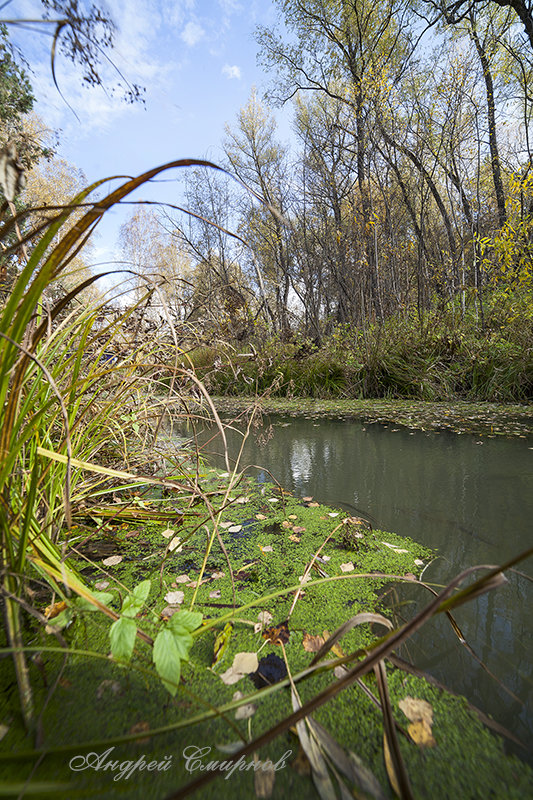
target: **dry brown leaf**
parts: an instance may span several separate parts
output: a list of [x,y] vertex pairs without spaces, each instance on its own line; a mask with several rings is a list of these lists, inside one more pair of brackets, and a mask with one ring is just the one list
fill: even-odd
[[232,525],[232,526],[228,528],[228,532],[231,533],[237,533],[241,531],[243,526],[239,524],[240,525]]
[[103,580],[96,583],[95,582],[94,588],[99,591],[104,591],[109,585],[109,581]]
[[209,598],[212,599],[219,599],[221,596],[221,590],[215,590],[209,593]]
[[296,520],[297,519],[297,515],[293,514],[289,514],[291,515],[288,515],[288,519],[292,520]]
[[264,553],[273,552],[273,547],[269,545],[265,546],[258,545],[262,552]]
[[294,534],[290,534],[289,536],[289,540],[298,543],[301,541],[300,537],[299,537]]
[[187,574],[182,574],[176,578],[174,583],[177,584],[186,583],[190,581],[189,575]]
[[281,524],[284,529],[290,529],[292,528],[292,524],[288,520],[284,520]]
[[307,496],[309,497],[304,497],[301,499],[305,502],[309,502],[313,500],[313,497],[311,496]]
[[262,521],[267,519],[267,516],[263,514],[259,513],[255,515],[255,517],[256,519]]
[[306,531],[306,528],[304,527],[298,526],[294,526],[293,529],[293,533],[298,534],[302,533]]
[[[146,721],[142,721],[135,724],[129,729],[128,734],[135,734],[150,731],[150,724]],[[136,740],[135,744],[147,744],[150,740],[150,735]]]
[[302,643],[303,646],[306,651],[315,653],[319,651],[325,641],[323,637],[319,635],[313,636],[306,632],[304,632]]
[[[275,782],[275,771],[273,767],[265,770],[261,768],[254,772],[254,787],[257,798],[267,799],[271,797],[272,795]],[[257,754],[254,754],[254,761],[258,761]]]
[[353,562],[348,562],[340,565],[340,568],[342,572],[349,572],[354,571],[355,568]]
[[220,579],[225,577],[225,573],[222,571],[216,571],[211,574],[211,578],[215,580]]
[[163,531],[162,531],[161,535],[166,538],[171,538],[174,534],[175,530],[169,528]]
[[160,618],[163,619],[168,619],[175,613],[179,611],[179,608],[170,606],[166,606],[161,612],[160,614]]
[[319,507],[320,504],[316,502],[312,501],[314,502],[309,502],[309,507]]
[[262,633],[263,638],[276,645],[285,644],[289,641],[290,635],[288,624],[288,620],[285,621],[276,626],[273,626],[265,629]]
[[226,529],[227,529],[233,526],[235,524],[234,523],[230,521],[226,521],[224,522],[220,522],[219,524],[219,528]]

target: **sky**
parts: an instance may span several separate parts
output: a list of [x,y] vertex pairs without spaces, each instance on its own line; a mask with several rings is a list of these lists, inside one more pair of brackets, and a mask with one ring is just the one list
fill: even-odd
[[[54,85],[50,66],[51,32],[42,26],[8,26],[10,37],[21,49],[31,68],[30,77],[37,100],[34,109],[49,127],[59,131],[58,155],[83,170],[89,183],[110,175],[134,175],[172,160],[191,157],[220,161],[225,123],[233,123],[239,110],[248,100],[253,86],[262,94],[271,79],[256,64],[258,47],[254,39],[256,25],[274,25],[277,12],[271,0],[110,0],[97,4],[106,8],[117,26],[115,46],[109,55],[114,64],[104,67],[105,86],[113,86],[119,79],[115,66],[131,84],[140,84],[146,88],[145,104],[128,104],[103,88],[84,88],[79,69],[63,57],[56,60],[56,75],[61,94]],[[100,233],[95,242],[95,261],[101,261],[118,256],[118,229],[127,214],[120,210],[107,215],[99,227]],[[30,20],[42,17],[42,8],[38,0],[12,0],[1,5],[0,18]],[[142,191],[142,198],[180,203],[179,185],[170,172],[164,183]],[[291,136],[288,114],[280,113],[279,136],[285,140]]]

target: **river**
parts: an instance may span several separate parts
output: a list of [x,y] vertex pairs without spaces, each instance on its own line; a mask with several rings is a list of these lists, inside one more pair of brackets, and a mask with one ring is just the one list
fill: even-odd
[[[371,424],[358,421],[272,417],[246,440],[241,465],[262,465],[254,470],[259,480],[270,480],[270,471],[282,486],[301,496],[313,496],[317,501],[367,515],[375,528],[408,536],[436,550],[437,556],[424,572],[424,580],[435,585],[444,584],[462,570],[475,564],[500,564],[533,545],[533,438],[482,437],[462,434],[414,431],[395,425]],[[454,691],[463,695],[527,743],[533,742],[533,582],[509,570],[507,585],[455,610],[454,615],[470,647],[515,697],[499,685],[459,642],[445,616],[431,621],[401,653]],[[431,596],[419,588],[401,589],[398,613],[406,619]],[[235,458],[242,436],[227,429],[229,452]],[[533,575],[533,558],[517,566],[518,571]],[[221,449],[219,438],[207,447],[211,453]],[[222,465],[217,455],[211,459]]]

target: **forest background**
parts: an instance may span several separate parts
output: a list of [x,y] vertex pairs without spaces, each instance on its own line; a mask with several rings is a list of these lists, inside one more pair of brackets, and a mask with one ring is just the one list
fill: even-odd
[[[170,319],[201,378],[215,393],[246,394],[271,388],[282,395],[519,401],[530,400],[533,386],[532,226],[531,114],[532,28],[528,3],[464,2],[299,2],[275,2],[278,23],[255,30],[259,62],[273,81],[264,99],[254,90],[234,120],[229,121],[219,140],[224,171],[198,167],[183,173],[180,202],[158,205],[141,200],[119,230],[123,266],[136,274],[106,312],[117,317],[126,305],[144,304],[135,336],[158,336],[163,347],[157,357],[163,361]],[[32,112],[33,96],[26,71],[10,45],[9,26],[4,30],[2,49],[2,142],[16,141],[21,161],[29,173],[19,205],[42,209],[26,217],[28,229],[51,208],[65,203],[84,186],[83,172],[54,155],[54,136]],[[88,41],[112,44],[113,24],[103,11],[86,11]],[[292,120],[290,145],[277,136],[275,110],[283,106]],[[84,43],[86,82],[102,83],[94,55]],[[86,246],[71,265],[77,277],[91,271],[92,251]],[[83,18],[81,4],[44,3],[45,14],[71,13]],[[121,82],[126,101],[142,101],[142,88]],[[17,272],[17,255],[4,263],[5,282]],[[137,344],[126,334],[118,350]],[[94,300],[110,285],[90,292]]]

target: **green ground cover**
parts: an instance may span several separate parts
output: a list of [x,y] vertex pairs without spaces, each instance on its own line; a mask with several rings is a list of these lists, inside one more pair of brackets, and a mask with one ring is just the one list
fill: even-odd
[[[135,623],[150,637],[162,622],[192,606],[203,615],[203,625],[195,633],[189,661],[182,663],[182,685],[173,698],[153,670],[150,645],[138,640],[131,665],[125,669],[109,658],[109,620],[100,614],[78,609],[62,634],[70,650],[65,659],[56,639],[34,620],[25,641],[40,654],[30,664],[41,728],[37,752],[23,732],[11,659],[0,660],[3,694],[1,719],[7,729],[0,745],[0,777],[4,793],[16,796],[21,783],[31,778],[31,796],[161,798],[171,796],[200,774],[186,770],[185,748],[212,748],[204,760],[225,758],[237,746],[258,736],[292,712],[285,662],[295,678],[308,668],[319,640],[359,612],[391,614],[381,598],[385,587],[396,578],[413,581],[433,555],[420,545],[392,533],[373,530],[347,513],[294,497],[274,486],[243,479],[219,517],[220,539],[215,538],[206,562],[205,582],[195,585],[213,526],[207,506],[198,501],[185,513],[170,499],[138,500],[146,511],[166,505],[167,520],[104,526],[96,538],[90,514],[72,534],[84,540],[73,560],[90,586],[113,594],[109,606],[119,612],[126,591],[149,578],[151,589]],[[502,741],[487,730],[465,702],[388,663],[387,671],[392,710],[400,729],[400,746],[415,797],[533,798],[533,775],[524,763],[503,753]],[[353,752],[382,788],[355,796],[393,797],[383,752],[383,717],[368,693],[378,697],[376,678],[371,671],[360,685],[352,685],[312,714],[345,750]],[[272,797],[315,797],[310,769],[293,726],[258,751],[257,758],[277,762],[290,750],[285,766],[276,772]],[[406,733],[409,721],[397,704],[408,697],[426,700],[432,708],[434,746],[417,746]],[[195,796],[249,798],[263,796],[250,771],[236,771],[222,784],[224,775],[199,790]],[[136,761],[142,756],[169,769],[138,771],[116,781],[117,771],[69,768],[84,766],[86,753],[103,754],[112,748],[106,761]],[[325,660],[369,647],[384,628],[367,623],[351,628]],[[303,703],[339,680],[331,669],[325,669],[296,682]],[[252,679],[246,673],[229,685],[222,678],[238,653],[256,653],[260,663]],[[228,476],[210,469],[203,479],[204,491],[224,493]],[[303,595],[295,601],[295,588],[322,545]],[[238,720],[237,706],[253,702],[253,715]],[[215,659],[216,636],[226,630],[225,645]],[[169,536],[180,535],[181,547],[169,553]],[[45,781],[63,784],[48,791],[34,791]],[[260,674],[282,684],[260,688]],[[111,556],[121,557],[117,564],[103,564]],[[236,690],[245,696],[234,700]]]
[[[266,396],[260,399],[259,405],[263,413],[281,414],[314,418],[343,418],[360,419],[370,423],[394,423],[414,429],[429,430],[447,430],[458,433],[471,433],[490,436],[500,435],[525,437],[533,432],[533,405],[459,401],[441,402],[430,402],[409,400],[361,399],[333,399],[323,400],[307,397],[283,398]],[[239,414],[250,408],[254,401],[250,398],[226,396],[213,398],[218,410],[230,414]]]

